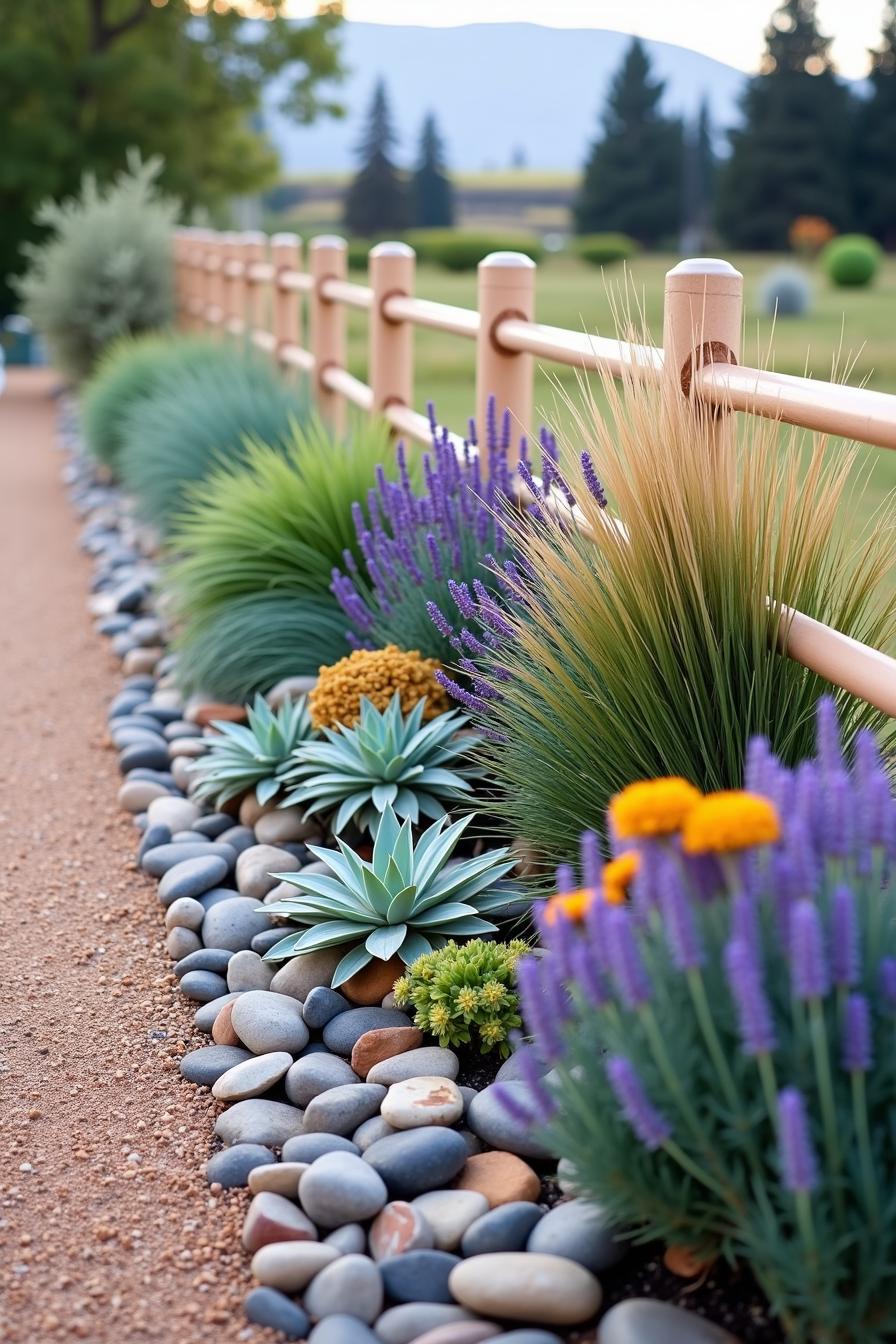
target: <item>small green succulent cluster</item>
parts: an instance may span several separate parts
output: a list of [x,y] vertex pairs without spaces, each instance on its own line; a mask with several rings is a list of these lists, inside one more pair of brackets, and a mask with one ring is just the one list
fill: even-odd
[[282,786],[281,772],[298,745],[313,735],[313,728],[305,697],[287,701],[274,712],[262,696],[256,695],[253,705],[248,708],[248,721],[246,725],[216,720],[213,725],[221,735],[212,740],[209,751],[190,768],[197,783],[193,795],[200,801],[210,800],[219,806],[253,788],[259,803],[264,804],[274,797]]
[[415,1026],[436,1037],[443,1048],[478,1043],[482,1055],[496,1050],[503,1059],[510,1053],[509,1034],[522,1024],[515,984],[515,970],[518,959],[530,949],[524,941],[489,942],[479,938],[462,945],[452,941],[442,948],[418,958],[395,985],[396,1003],[401,1007],[413,1006]]
[[351,820],[375,837],[386,805],[390,805],[399,818],[417,824],[421,815],[435,821],[445,816],[449,805],[465,800],[472,790],[469,781],[480,773],[472,763],[458,761],[482,740],[472,733],[462,733],[468,719],[456,712],[441,714],[424,725],[425,700],[421,700],[407,715],[403,714],[398,692],[382,713],[365,696],[360,703],[360,721],[356,728],[322,729],[326,740],[306,741],[297,750],[293,767],[283,775],[284,787],[290,789],[282,805],[304,804],[307,816],[336,809],[331,829],[338,835]]

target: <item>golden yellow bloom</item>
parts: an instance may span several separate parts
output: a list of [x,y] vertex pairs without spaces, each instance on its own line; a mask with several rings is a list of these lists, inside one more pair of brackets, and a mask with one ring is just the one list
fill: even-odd
[[545,917],[548,924],[553,925],[559,918],[563,917],[573,922],[582,922],[595,894],[592,890],[583,888],[571,893],[551,897],[547,902],[545,912]]
[[774,805],[764,797],[741,790],[730,790],[707,795],[689,814],[683,826],[682,843],[684,851],[691,854],[714,852],[723,853],[775,842],[780,836],[780,822]]
[[680,830],[687,816],[702,797],[699,790],[683,778],[668,777],[634,783],[623,790],[612,799],[609,808],[610,817],[617,835],[622,838],[640,838],[667,835]]
[[418,652],[404,652],[394,645],[378,650],[358,650],[328,667],[321,667],[318,684],[309,694],[309,706],[314,727],[356,726],[360,716],[360,700],[366,696],[379,711],[385,711],[395,692],[399,693],[402,712],[406,714],[425,696],[427,702],[424,717],[429,720],[448,710],[450,706],[447,694],[436,680],[435,673],[441,666],[436,659],[424,659]]
[[603,871],[603,891],[604,899],[608,904],[617,905],[622,904],[627,900],[629,888],[640,868],[640,855],[634,850],[627,850],[606,864]]
[[476,988],[469,986],[460,988],[457,994],[457,1005],[461,1012],[466,1014],[475,1012],[478,1005],[479,992]]

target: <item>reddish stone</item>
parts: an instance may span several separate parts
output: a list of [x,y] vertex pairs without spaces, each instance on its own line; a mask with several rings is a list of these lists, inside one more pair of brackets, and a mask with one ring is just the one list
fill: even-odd
[[486,1196],[491,1208],[518,1201],[536,1202],[540,1194],[540,1181],[536,1172],[516,1155],[500,1151],[490,1151],[469,1157],[454,1183],[454,1188],[475,1191]]
[[242,1239],[244,1248],[251,1253],[270,1243],[289,1241],[317,1241],[318,1237],[315,1226],[296,1205],[281,1195],[266,1191],[254,1196],[247,1212],[243,1227]]
[[216,720],[238,723],[246,722],[247,714],[246,706],[231,704],[223,702],[205,702],[192,708],[190,715],[193,722],[204,727],[210,725]]
[[386,1205],[372,1223],[369,1232],[369,1247],[374,1260],[379,1261],[410,1250],[431,1248],[433,1244],[432,1231],[424,1216],[415,1207],[404,1201],[393,1201]]
[[365,1078],[372,1067],[377,1063],[421,1046],[423,1041],[423,1032],[414,1027],[394,1027],[371,1030],[360,1037],[353,1048],[351,1056],[351,1067],[360,1077]]
[[239,1037],[233,1027],[231,1019],[236,1000],[229,1000],[220,1010],[214,1022],[211,1035],[214,1042],[221,1045],[234,1045],[238,1046],[242,1044]]
[[339,986],[339,990],[351,1003],[362,1006],[370,1006],[379,1005],[387,994],[391,992],[396,980],[404,973],[405,965],[396,954],[387,963],[376,958],[359,972]]

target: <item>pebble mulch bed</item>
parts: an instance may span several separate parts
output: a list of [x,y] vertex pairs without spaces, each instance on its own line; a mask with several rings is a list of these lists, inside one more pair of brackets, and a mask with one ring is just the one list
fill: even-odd
[[[296,809],[264,810],[245,800],[236,814],[208,812],[189,797],[189,766],[207,747],[209,724],[223,707],[184,701],[176,687],[151,551],[118,491],[97,478],[68,421],[66,481],[83,523],[81,542],[96,563],[90,611],[122,662],[123,681],[109,708],[109,729],[123,776],[118,803],[134,816],[141,870],[156,880],[177,991],[196,1004],[195,1026],[207,1041],[180,1058],[182,1076],[210,1092],[219,1106],[206,1173],[211,1192],[247,1188],[242,1244],[255,1284],[243,1304],[249,1321],[314,1344],[472,1344],[495,1338],[510,1344],[560,1344],[560,1340],[593,1340],[607,1280],[612,1307],[599,1321],[600,1344],[737,1344],[736,1338],[692,1311],[624,1292],[628,1264],[634,1293],[649,1287],[648,1256],[618,1241],[595,1207],[579,1197],[548,1152],[498,1104],[492,1081],[466,1086],[457,1054],[429,1043],[391,999],[396,967],[375,962],[335,992],[329,984],[341,951],[324,950],[272,967],[262,955],[282,934],[262,908],[283,895],[272,873],[296,871],[313,861],[305,843],[317,834]],[[776,1338],[761,1308],[752,1300],[743,1339]],[[496,1076],[513,1087],[518,1064],[512,1055]],[[758,1312],[767,1333],[755,1333]]]

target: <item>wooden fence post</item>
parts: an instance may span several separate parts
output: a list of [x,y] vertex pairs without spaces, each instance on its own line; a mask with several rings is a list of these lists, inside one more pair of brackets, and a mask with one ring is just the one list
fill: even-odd
[[480,318],[476,364],[476,406],[477,426],[480,442],[484,441],[487,407],[490,396],[494,396],[498,416],[509,409],[513,423],[513,440],[530,431],[533,399],[533,360],[530,354],[509,351],[501,346],[497,338],[497,330],[502,320],[512,318],[533,321],[535,308],[535,263],[525,254],[514,252],[495,252],[483,259],[478,266],[478,307]]
[[259,263],[264,263],[267,256],[267,236],[261,231],[244,231],[242,235],[242,253],[246,270],[244,278],[244,335],[247,347],[252,347],[254,333],[265,328],[265,285],[251,275],[252,267]]
[[713,363],[737,363],[740,359],[742,327],[743,276],[727,261],[710,258],[682,260],[667,273],[665,287],[663,346],[666,362],[680,379],[683,393],[689,397],[694,371],[705,365]]
[[413,295],[415,274],[415,252],[406,243],[388,240],[377,245],[369,253],[369,280],[373,295],[369,319],[369,348],[368,379],[373,395],[373,412],[380,412],[392,404],[413,406],[413,325],[409,322],[392,320],[385,315],[384,306],[388,298],[396,295],[409,296]]
[[223,329],[223,315],[224,287],[223,268],[224,250],[222,244],[222,235],[210,230],[206,234],[204,251],[207,280],[206,299],[207,297],[206,320],[213,334],[220,335]]
[[300,343],[301,314],[300,309],[300,295],[298,291],[281,287],[280,278],[284,272],[301,270],[301,240],[295,233],[276,233],[271,239],[271,256],[274,272],[272,291],[272,328],[275,341],[274,356],[282,365],[281,353],[284,347],[290,344]]
[[345,279],[347,271],[347,246],[345,240],[338,236],[322,235],[311,240],[309,247],[309,265],[314,284],[311,294],[310,317],[310,346],[315,359],[314,378],[315,397],[319,411],[338,433],[343,432],[345,421],[345,407],[342,399],[323,384],[323,373],[331,366],[344,368],[346,363],[346,314],[344,306],[327,300],[323,293],[324,282],[329,278]]

